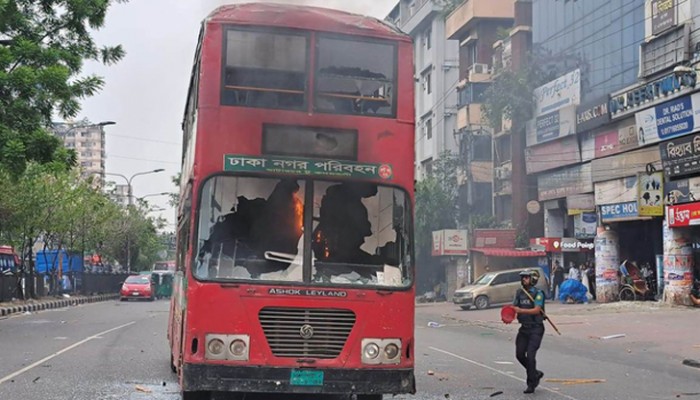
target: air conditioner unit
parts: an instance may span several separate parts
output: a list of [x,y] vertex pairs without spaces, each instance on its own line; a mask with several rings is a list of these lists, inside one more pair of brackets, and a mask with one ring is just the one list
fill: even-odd
[[480,63],[476,63],[472,65],[472,71],[475,73],[484,74],[488,74],[489,72],[489,66],[486,64]]

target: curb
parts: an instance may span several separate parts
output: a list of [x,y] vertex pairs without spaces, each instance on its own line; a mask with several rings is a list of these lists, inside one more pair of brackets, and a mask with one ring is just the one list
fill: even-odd
[[62,299],[47,301],[41,301],[34,303],[0,308],[0,317],[3,317],[18,313],[31,312],[75,306],[82,304],[115,300],[119,298],[119,294],[107,294],[103,295],[100,295]]

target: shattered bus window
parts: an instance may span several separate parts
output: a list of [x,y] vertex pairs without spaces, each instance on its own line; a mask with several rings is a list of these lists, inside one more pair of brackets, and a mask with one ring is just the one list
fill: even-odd
[[384,116],[395,116],[394,97],[396,57],[395,46],[379,41],[362,41],[341,39],[334,37],[318,36],[318,42],[315,107],[318,111],[342,114],[354,114]]
[[274,179],[244,178],[220,176],[211,179],[205,184],[200,205],[199,236],[199,249],[195,274],[197,278],[206,280],[231,279],[281,281],[302,281],[303,256],[303,200],[304,183],[291,179]]
[[402,286],[411,280],[404,266],[408,264],[409,245],[408,228],[410,221],[406,198],[402,191],[369,183],[348,182],[342,183],[316,182],[314,186],[314,216],[315,224],[312,235],[313,265],[312,273],[313,281],[319,283],[390,286]]

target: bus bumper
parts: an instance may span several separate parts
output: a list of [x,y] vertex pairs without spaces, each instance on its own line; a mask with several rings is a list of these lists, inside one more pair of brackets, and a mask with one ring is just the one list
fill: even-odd
[[412,394],[416,393],[414,373],[413,369],[319,369],[315,371],[323,371],[323,384],[318,386],[293,384],[290,379],[293,369],[289,368],[232,366],[195,364],[185,364],[182,370],[184,391],[238,392],[259,393],[308,393],[331,394]]

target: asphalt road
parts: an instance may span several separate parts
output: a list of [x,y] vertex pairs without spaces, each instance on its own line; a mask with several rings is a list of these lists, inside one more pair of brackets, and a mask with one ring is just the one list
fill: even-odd
[[[605,379],[602,383],[566,385],[546,382],[532,395],[524,395],[524,370],[514,360],[513,332],[474,324],[457,323],[442,319],[438,308],[418,307],[417,312],[417,357],[416,374],[419,394],[412,396],[397,396],[396,399],[558,399],[579,400],[608,399],[700,399],[700,369],[689,368],[666,356],[637,348],[631,353],[625,349],[564,337],[546,336],[538,358],[546,379]],[[0,321],[0,400],[56,399],[61,400],[128,399],[179,400],[179,391],[175,378],[168,368],[169,356],[165,337],[168,301],[151,302],[107,302],[8,318]],[[440,322],[440,328],[427,327],[429,321]]]

